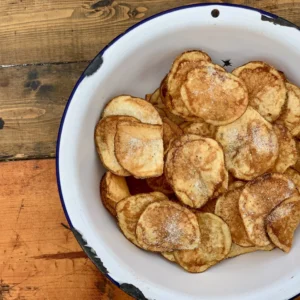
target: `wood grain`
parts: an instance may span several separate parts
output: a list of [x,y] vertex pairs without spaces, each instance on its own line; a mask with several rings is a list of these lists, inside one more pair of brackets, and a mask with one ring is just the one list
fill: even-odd
[[0,116],[2,123],[0,127],[0,161],[7,160],[35,158],[54,157],[58,129],[61,117],[67,100],[77,80],[85,68],[87,63],[81,63],[59,64],[6,68],[0,68]]
[[[97,1],[63,0],[1,0],[0,5],[0,65],[7,65],[52,62],[69,62],[90,60],[110,41],[129,27],[144,18],[167,9],[197,2],[213,2],[211,1],[198,1],[182,0],[178,1],[152,0],[126,0],[122,1],[104,0]],[[270,11],[295,23],[300,25],[300,0],[266,0],[260,1],[252,0],[238,1],[234,0],[225,2],[247,5]]]
[[93,299],[114,300],[130,300],[131,298],[108,281],[96,268],[81,249],[68,227],[59,199],[56,184],[54,160],[27,161],[4,163],[0,163],[0,197],[1,201],[0,220],[1,233],[0,238],[0,300],[30,299],[43,300],[65,300],[72,299],[89,300]]

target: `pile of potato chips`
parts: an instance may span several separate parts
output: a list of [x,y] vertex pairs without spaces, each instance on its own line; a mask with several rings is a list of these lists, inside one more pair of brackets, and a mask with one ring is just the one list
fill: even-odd
[[195,273],[202,272],[224,259],[259,250],[269,251],[277,247],[286,252],[290,251],[295,231],[300,222],[300,158],[299,154],[300,122],[300,89],[288,81],[282,72],[263,62],[257,61],[250,62],[229,73],[219,65],[213,64],[210,57],[202,51],[188,51],[178,56],[158,89],[152,95],[146,95],[146,100],[126,95],[115,97],[107,104],[95,129],[95,143],[101,161],[108,170],[101,180],[100,189],[102,202],[106,208],[117,220],[120,228],[126,238],[138,247],[148,251],[157,252],[170,261],[175,262],[187,271]]

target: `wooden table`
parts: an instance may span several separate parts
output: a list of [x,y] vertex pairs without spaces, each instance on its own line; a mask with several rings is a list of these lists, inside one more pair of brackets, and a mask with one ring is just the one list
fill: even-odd
[[[91,59],[112,39],[127,28],[144,18],[169,8],[197,2],[186,0],[125,0],[121,1],[105,0],[0,0],[0,197],[1,201],[0,218],[0,300],[17,299],[23,300],[32,299],[64,299],[109,299],[126,300],[132,299],[102,276],[80,248],[68,227],[58,196],[55,174],[55,146],[59,122],[68,97],[76,81]],[[248,5],[267,10],[300,25],[300,0],[245,0],[228,2]]]

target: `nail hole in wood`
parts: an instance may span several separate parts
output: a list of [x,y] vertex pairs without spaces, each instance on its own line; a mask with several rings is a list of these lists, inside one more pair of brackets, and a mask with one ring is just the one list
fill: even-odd
[[218,9],[213,9],[215,10],[212,10],[211,14],[213,18],[217,18],[218,17],[220,13]]

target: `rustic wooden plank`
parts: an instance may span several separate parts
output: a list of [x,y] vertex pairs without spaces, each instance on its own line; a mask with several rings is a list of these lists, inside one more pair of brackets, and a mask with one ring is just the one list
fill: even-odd
[[80,63],[60,64],[5,68],[0,68],[0,160],[9,160],[29,158],[55,157],[55,147],[59,123],[67,100],[77,80],[88,63]]
[[[183,0],[177,1],[153,0],[128,0],[120,1],[107,0],[93,1],[71,0],[53,0],[49,1],[39,0],[1,0],[0,5],[0,65],[22,64],[44,62],[64,62],[90,60],[97,54],[99,50],[116,36],[132,25],[144,18],[167,9],[200,1]],[[247,5],[270,11],[300,25],[300,0],[266,0],[262,1],[250,0],[239,1],[235,0],[227,2]]]
[[22,299],[51,300],[60,299],[69,300],[73,299],[88,300],[93,299],[128,300],[132,299],[106,279],[86,256],[75,239],[72,233],[65,224],[67,224],[58,195],[55,174],[55,160],[43,160],[35,161],[27,161],[4,163],[0,163],[0,197],[1,201],[0,220],[1,233],[0,238],[0,300]]

